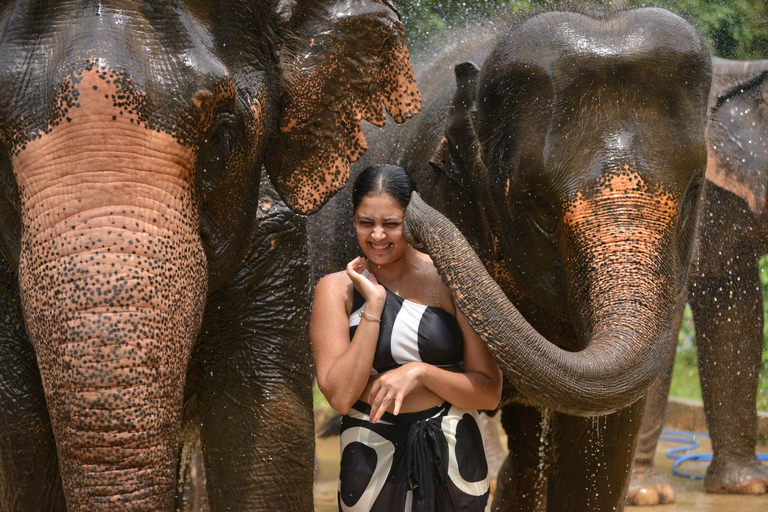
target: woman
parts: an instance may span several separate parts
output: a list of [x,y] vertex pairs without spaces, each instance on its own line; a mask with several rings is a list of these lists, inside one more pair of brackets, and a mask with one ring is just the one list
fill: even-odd
[[487,469],[476,409],[495,409],[500,399],[502,374],[486,347],[456,306],[429,257],[408,244],[403,235],[403,217],[414,186],[409,176],[399,167],[384,165],[366,168],[356,179],[353,190],[353,209],[356,237],[365,257],[357,257],[347,265],[346,271],[325,276],[316,287],[310,322],[310,338],[319,387],[333,408],[343,414],[341,430],[341,464],[338,500],[340,511],[482,511],[488,507],[489,489]]

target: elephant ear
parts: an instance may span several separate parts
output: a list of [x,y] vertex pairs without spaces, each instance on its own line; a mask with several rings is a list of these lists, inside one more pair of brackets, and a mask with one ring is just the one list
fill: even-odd
[[284,42],[280,54],[282,74],[279,131],[264,163],[280,196],[294,210],[307,214],[315,212],[347,182],[350,163],[358,159],[368,148],[360,127],[362,118],[380,127],[386,122],[382,104],[396,122],[400,123],[419,112],[421,99],[413,74],[398,13],[387,0],[353,0],[327,1],[309,0],[293,2],[280,2],[280,14],[284,18]]
[[478,66],[471,62],[463,62],[454,67],[456,86],[455,92],[448,109],[443,138],[429,161],[432,167],[442,173],[450,180],[473,194],[475,201],[489,201],[487,186],[487,170],[483,162],[480,145],[474,125],[474,116],[477,111],[477,81],[480,70]]
[[[768,103],[768,60],[744,62],[714,59],[712,88],[710,94],[710,115],[707,127],[708,160],[706,178],[710,182],[742,198],[756,216],[766,208],[766,191],[768,187],[768,173],[764,172],[768,165],[768,148],[756,142],[763,140],[765,127],[758,112],[764,112]],[[734,117],[733,110],[742,114]]]
[[483,161],[481,147],[475,128],[474,119],[477,108],[477,85],[480,69],[474,62],[463,62],[454,67],[456,88],[448,107],[442,139],[428,162],[438,177],[424,193],[434,204],[452,204],[451,212],[447,212],[447,216],[465,233],[476,251],[488,257],[486,261],[500,260],[499,253],[496,216],[488,187],[488,171]]

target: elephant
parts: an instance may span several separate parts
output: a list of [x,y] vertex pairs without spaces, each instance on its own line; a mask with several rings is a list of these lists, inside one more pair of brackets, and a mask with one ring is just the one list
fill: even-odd
[[[762,494],[768,492],[768,469],[758,461],[755,452],[757,440],[757,414],[755,405],[763,346],[763,308],[758,259],[768,251],[768,209],[765,204],[768,185],[768,101],[768,60],[742,61],[713,58],[713,77],[709,100],[709,117],[706,131],[708,158],[702,207],[694,257],[689,276],[688,297],[695,323],[701,384],[706,420],[713,448],[713,459],[708,468],[704,483],[707,492],[722,493]],[[649,394],[646,413],[636,455],[628,498],[631,504],[649,505],[675,502],[674,490],[653,465],[653,457],[664,419],[673,363],[671,358],[667,369]],[[676,346],[677,338],[675,330],[671,347]]]
[[[201,442],[211,510],[312,510],[313,428],[310,361],[306,339],[309,287],[304,214],[315,213],[348,179],[349,165],[367,149],[360,128],[363,119],[382,125],[386,111],[399,123],[421,108],[398,12],[388,0],[303,0],[155,1],[117,0],[50,2],[0,1],[0,278],[3,347],[0,356],[0,509],[19,511],[167,511],[175,509],[181,444]],[[268,176],[276,191],[259,199],[262,176]]]
[[[623,510],[647,390],[665,366],[673,323],[673,311],[683,298],[694,241],[707,156],[704,134],[711,73],[711,54],[697,31],[685,20],[663,9],[645,8],[596,15],[567,11],[543,12],[512,21],[510,25],[490,24],[473,28],[437,49],[412,57],[423,101],[421,114],[404,128],[366,130],[370,149],[354,167],[386,162],[404,167],[415,180],[418,193],[406,210],[406,230],[431,256],[460,308],[497,358],[506,380],[501,419],[510,452],[499,473],[492,511]],[[307,222],[316,275],[337,269],[355,255],[348,189]]]

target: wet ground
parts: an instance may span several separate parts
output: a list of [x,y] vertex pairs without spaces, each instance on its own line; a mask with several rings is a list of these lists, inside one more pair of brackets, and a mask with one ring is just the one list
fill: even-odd
[[[714,495],[705,493],[701,481],[676,476],[672,472],[672,466],[675,461],[665,455],[669,449],[681,446],[681,443],[661,441],[656,456],[656,463],[675,488],[677,495],[677,503],[673,505],[666,505],[654,507],[626,507],[626,512],[768,512],[768,496],[746,496]],[[338,437],[317,440],[317,457],[319,468],[315,490],[315,504],[316,512],[334,512],[338,510],[336,504],[336,494],[338,471],[339,445]],[[678,468],[684,473],[703,475],[706,468],[706,462],[686,462]],[[702,446],[689,453],[704,452],[712,452],[707,439],[698,439]],[[758,451],[768,453],[768,446],[761,446]]]
[[[742,496],[709,494],[704,491],[703,481],[680,477],[672,473],[672,467],[675,460],[667,456],[667,451],[673,448],[680,447],[681,443],[664,441],[660,441],[655,458],[656,465],[665,475],[676,491],[677,503],[672,505],[665,505],[654,507],[626,507],[626,512],[688,512],[692,511],[701,512],[768,512],[768,496]],[[708,462],[686,462],[678,467],[683,473],[704,476]],[[707,439],[697,438],[701,445],[698,449],[685,453],[711,453],[711,447]],[[768,446],[760,446],[757,451],[768,453]]]

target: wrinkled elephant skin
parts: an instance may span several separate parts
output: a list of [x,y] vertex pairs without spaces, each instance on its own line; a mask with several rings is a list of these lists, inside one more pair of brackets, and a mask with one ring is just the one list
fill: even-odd
[[[201,439],[211,510],[312,510],[313,431],[310,365],[305,335],[309,282],[303,214],[315,213],[348,179],[349,165],[366,150],[360,120],[384,124],[383,105],[398,123],[419,111],[420,103],[398,14],[387,0],[319,1],[60,2],[41,8],[36,2],[12,1],[0,3],[0,241],[4,347],[0,354],[0,510],[174,510],[180,444]],[[265,189],[261,168],[265,168],[276,190]]]
[[[357,165],[386,162],[403,166],[414,178],[423,200],[413,199],[406,213],[406,229],[430,254],[461,309],[497,358],[507,379],[507,404],[501,412],[510,452],[499,475],[492,510],[622,510],[646,392],[665,364],[675,307],[684,289],[692,250],[706,160],[704,132],[711,68],[709,51],[696,31],[682,19],[660,9],[637,9],[595,19],[578,13],[552,12],[513,22],[512,27],[478,27],[437,51],[413,57],[424,99],[423,113],[403,128],[366,131],[371,149]],[[329,217],[338,208],[339,234],[323,235],[337,252],[344,234],[352,232],[343,196],[337,196],[320,215]],[[312,240],[312,251],[333,262],[320,273],[341,264],[319,240]],[[309,219],[316,227],[325,220]],[[455,78],[445,75],[453,67]]]
[[[768,186],[768,84],[768,61],[734,61],[714,58],[713,78],[709,101],[710,112],[706,131],[708,155],[705,189],[695,257],[687,296],[694,316],[704,409],[714,452],[704,483],[708,493],[761,494],[768,492],[768,469],[758,461],[755,452],[757,440],[757,414],[755,405],[763,346],[763,308],[758,259],[768,251],[768,209],[766,205]],[[630,504],[649,505],[674,502],[674,491],[653,466],[653,457],[662,427],[673,361],[670,357],[668,372],[652,387],[636,456],[628,499]],[[673,351],[677,341],[676,330],[672,340]]]

